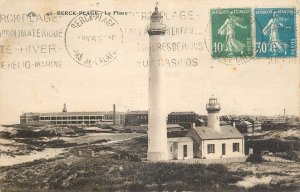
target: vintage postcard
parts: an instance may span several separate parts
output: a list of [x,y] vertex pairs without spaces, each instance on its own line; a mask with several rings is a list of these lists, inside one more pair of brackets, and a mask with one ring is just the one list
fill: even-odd
[[109,0],[105,1],[93,0],[1,0],[0,5],[0,191],[138,191],[225,191],[251,192],[258,191],[300,191],[300,83],[299,36],[300,2],[296,0],[277,1],[271,0],[170,0],[166,1],[158,0]]

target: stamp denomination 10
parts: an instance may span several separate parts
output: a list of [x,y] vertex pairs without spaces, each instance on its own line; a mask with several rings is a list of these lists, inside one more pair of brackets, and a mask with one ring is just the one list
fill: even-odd
[[211,9],[212,35],[212,58],[222,58],[251,57],[253,54],[251,32],[252,34],[251,23],[251,9],[245,8],[233,8],[229,9]]

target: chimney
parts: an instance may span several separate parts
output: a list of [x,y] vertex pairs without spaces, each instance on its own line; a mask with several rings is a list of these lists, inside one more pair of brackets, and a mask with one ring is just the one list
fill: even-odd
[[116,122],[116,108],[114,103],[113,105],[113,125],[117,124],[116,123],[115,120]]
[[234,120],[233,123],[233,127],[236,127],[235,122]]
[[65,102],[63,108],[62,112],[67,112],[67,108]]
[[195,127],[195,123],[191,123],[191,129],[194,129]]

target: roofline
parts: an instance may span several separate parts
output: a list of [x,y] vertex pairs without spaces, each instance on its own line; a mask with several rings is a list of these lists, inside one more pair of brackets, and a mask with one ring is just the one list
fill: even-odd
[[194,142],[190,140],[176,141],[172,141],[168,140],[167,143],[175,143],[188,142]]
[[[67,112],[45,112],[37,113],[29,112],[21,114],[20,116],[33,115],[41,116],[46,115],[59,115],[57,114],[62,115],[93,115],[97,114],[102,115],[113,115],[114,112],[112,111],[71,111]],[[115,111],[116,115],[124,115],[127,113],[125,112],[121,112]],[[93,114],[88,114],[88,113],[92,113]],[[83,114],[80,114],[81,113]]]
[[181,111],[177,112],[172,112],[167,115],[178,114],[194,114],[198,115],[196,112],[192,111],[184,111],[180,112]]
[[244,137],[235,137],[221,138],[216,138],[204,139],[200,137],[202,140],[216,140],[229,139],[244,139]]

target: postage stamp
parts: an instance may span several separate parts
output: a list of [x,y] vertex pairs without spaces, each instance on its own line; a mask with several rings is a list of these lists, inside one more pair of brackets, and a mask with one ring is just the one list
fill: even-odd
[[68,52],[71,57],[75,61],[79,64],[87,67],[100,66],[104,66],[117,59],[118,51],[123,40],[123,37],[121,29],[119,26],[117,21],[111,16],[102,12],[98,11],[97,14],[91,15],[79,15],[73,18],[69,24],[66,30],[65,35],[65,45]]
[[221,58],[244,57],[250,57],[253,55],[252,40],[251,36],[252,32],[251,25],[251,8],[230,8],[226,9],[210,9],[212,27],[211,25],[212,41],[212,58]]
[[295,24],[295,8],[256,8],[254,11],[255,16],[256,38],[256,57],[260,58],[277,57],[296,57],[296,47]]

